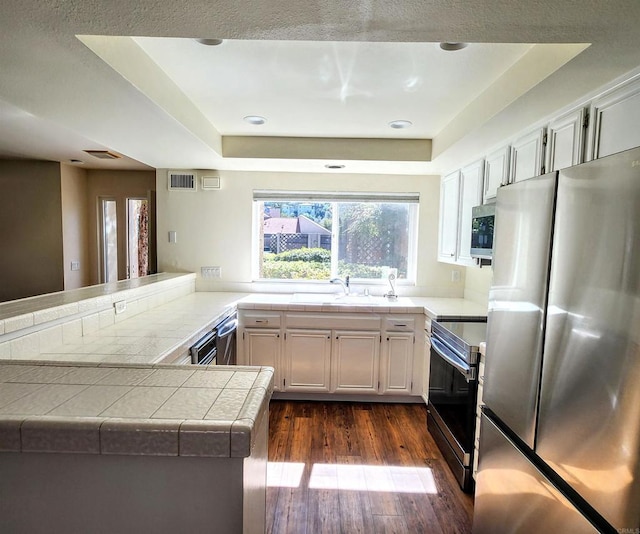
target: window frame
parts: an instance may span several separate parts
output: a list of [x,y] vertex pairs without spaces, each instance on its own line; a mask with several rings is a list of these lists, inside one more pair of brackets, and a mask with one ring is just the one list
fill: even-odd
[[[370,202],[377,203],[401,203],[409,205],[407,265],[407,277],[397,280],[398,285],[416,285],[417,273],[420,193],[368,192],[295,191],[273,190],[254,190],[252,201],[252,241],[251,266],[252,282],[257,283],[292,284],[326,284],[327,280],[307,279],[292,279],[260,278],[260,271],[263,249],[261,239],[261,230],[263,223],[263,202],[324,202],[334,204],[333,208],[340,203]],[[331,230],[332,234],[331,259],[331,277],[337,277],[339,245],[339,228],[335,223],[338,218],[334,216]],[[370,278],[357,278],[351,277],[351,281],[358,284],[385,285],[389,283],[385,278],[376,279]]]

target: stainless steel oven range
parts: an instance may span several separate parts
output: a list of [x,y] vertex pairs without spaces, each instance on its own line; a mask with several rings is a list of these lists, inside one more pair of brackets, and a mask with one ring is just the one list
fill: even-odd
[[472,474],[476,412],[479,352],[479,343],[485,340],[486,322],[437,322],[432,323],[427,427],[464,492],[473,492],[473,481]]

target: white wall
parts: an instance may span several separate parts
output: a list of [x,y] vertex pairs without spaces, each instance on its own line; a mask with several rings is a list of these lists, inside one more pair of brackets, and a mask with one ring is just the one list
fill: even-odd
[[[344,191],[418,192],[420,196],[417,282],[415,286],[398,286],[399,295],[413,295],[463,297],[465,268],[437,263],[437,240],[440,176],[430,176],[316,174],[221,171],[221,189],[217,191],[169,192],[167,188],[167,169],[159,169],[157,173],[158,259],[159,271],[194,272],[198,274],[196,285],[197,290],[293,292],[305,289],[323,290],[327,284],[303,287],[289,283],[270,284],[252,283],[252,193],[254,189]],[[222,266],[222,276],[220,280],[201,279],[200,271],[201,266]],[[177,231],[177,243],[168,243],[168,231]],[[451,270],[461,271],[460,281],[452,282]],[[371,290],[381,293],[389,289],[385,285]]]

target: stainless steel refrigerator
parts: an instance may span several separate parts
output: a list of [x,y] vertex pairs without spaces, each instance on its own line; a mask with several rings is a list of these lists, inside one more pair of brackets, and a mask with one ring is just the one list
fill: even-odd
[[497,195],[492,286],[490,290],[482,420],[474,518],[474,533],[572,533],[591,532],[640,533],[640,149],[635,149],[501,188]]

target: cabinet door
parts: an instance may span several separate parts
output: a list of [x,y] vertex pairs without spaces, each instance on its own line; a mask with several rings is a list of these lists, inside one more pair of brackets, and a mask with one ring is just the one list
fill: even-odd
[[632,148],[640,146],[640,91],[640,79],[635,80],[607,93],[593,101],[591,108],[591,142],[590,159],[596,159]]
[[484,202],[495,198],[499,187],[508,183],[509,176],[510,154],[510,146],[508,145],[493,152],[487,156],[485,164],[484,187]]
[[439,236],[438,261],[453,263],[456,259],[459,219],[460,186],[460,171],[456,171],[443,177],[441,181],[440,202]]
[[584,109],[579,109],[556,119],[549,124],[548,131],[547,162],[545,168],[546,172],[549,172],[579,164],[583,162],[584,148],[584,121],[585,113]]
[[484,160],[480,160],[463,168],[460,173],[461,177],[460,181],[461,185],[460,200],[459,231],[456,263],[471,266],[476,264],[470,253],[471,244],[472,222],[472,208],[482,203],[483,180],[484,170]]
[[270,366],[275,368],[275,389],[280,390],[280,355],[281,349],[280,330],[270,329],[250,329],[248,328],[243,331],[243,339],[245,359],[248,365],[263,366]]
[[330,383],[331,337],[331,330],[289,330],[285,331],[284,391],[295,391],[328,392]]
[[380,374],[382,394],[411,394],[412,390],[414,341],[414,333],[388,333],[385,339],[383,352],[382,367]]
[[379,332],[341,331],[335,331],[333,340],[332,363],[332,392],[355,393],[377,393],[379,389],[379,358],[380,336]]
[[544,148],[545,128],[539,128],[520,138],[513,143],[511,151],[511,167],[510,182],[518,182],[543,174]]

